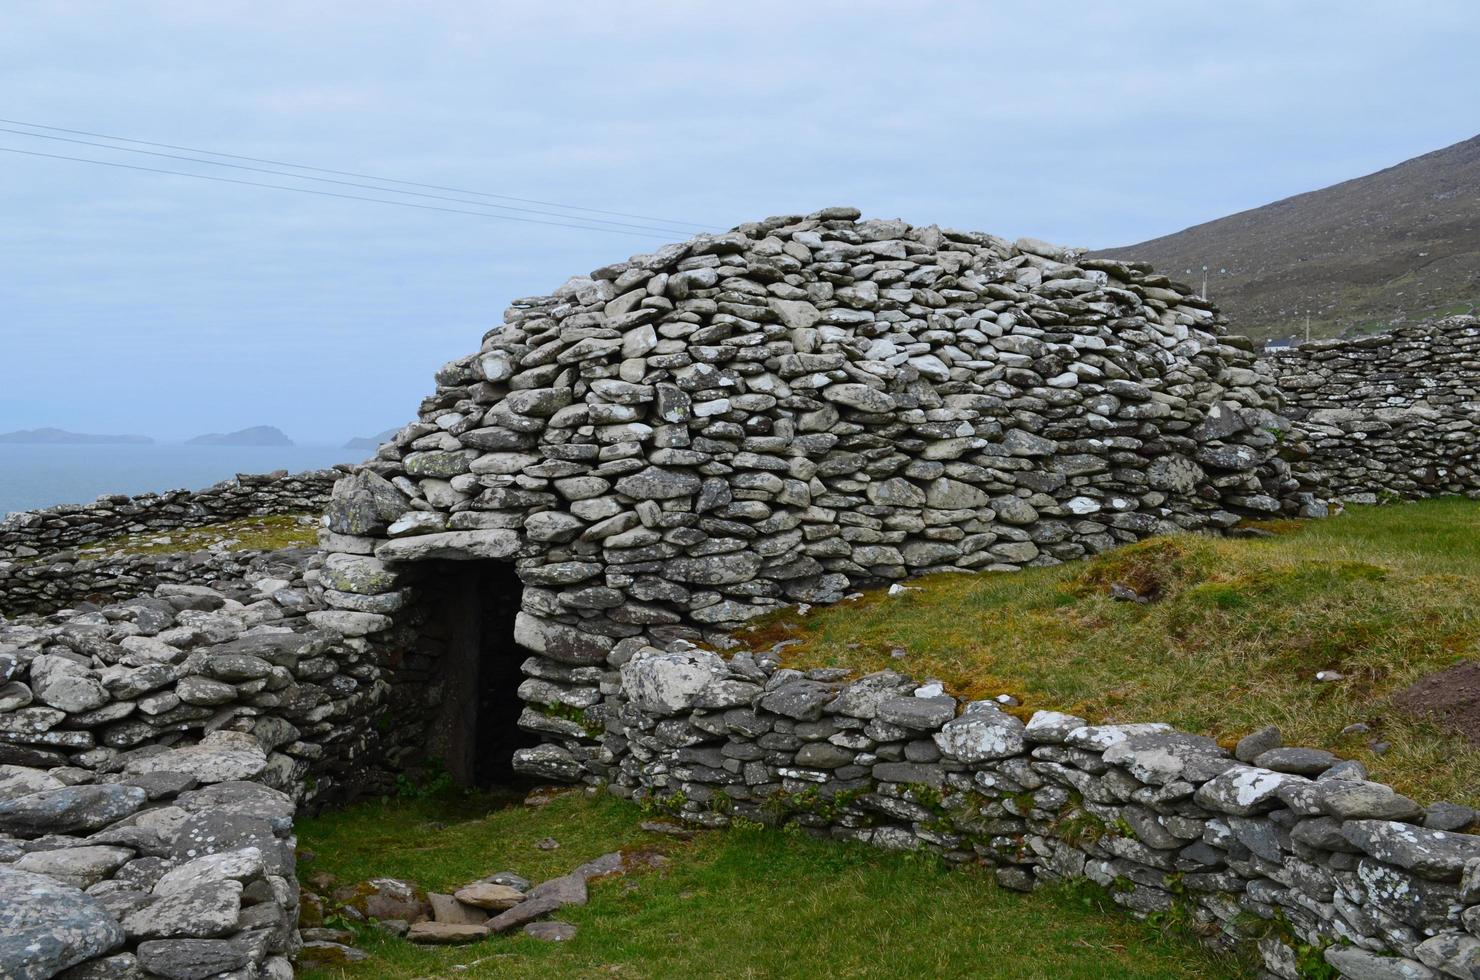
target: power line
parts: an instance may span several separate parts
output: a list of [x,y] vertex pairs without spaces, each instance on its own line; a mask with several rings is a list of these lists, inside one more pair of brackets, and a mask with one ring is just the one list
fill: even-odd
[[651,239],[658,236],[653,234],[596,226],[540,220],[466,209],[451,208],[305,188],[273,184],[247,180],[163,169],[0,146],[0,151],[50,159],[72,161],[150,173],[187,177],[209,181],[281,190],[348,200],[364,201],[402,207],[441,212],[473,215],[501,220],[547,225]]
[[115,136],[99,133],[0,118],[0,123],[73,134],[166,149],[177,150],[296,169],[436,190],[440,190],[588,213],[630,218],[712,231],[721,230],[710,225],[625,212],[595,209],[436,184],[382,177],[354,172],[336,170],[269,159],[227,153],[185,146]]
[[580,220],[590,224],[598,224],[643,231],[657,232],[665,235],[688,234],[674,229],[612,221],[598,218],[575,218],[575,216],[507,205],[489,204],[467,199],[414,191],[408,191],[330,178],[296,174],[265,168],[208,160],[196,157],[125,147],[117,147],[93,141],[35,133],[0,126],[0,132],[42,139],[183,161],[298,179],[438,200],[550,217]]

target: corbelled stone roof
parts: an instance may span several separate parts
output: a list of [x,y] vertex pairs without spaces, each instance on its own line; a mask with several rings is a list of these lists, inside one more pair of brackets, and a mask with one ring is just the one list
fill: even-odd
[[727,628],[784,603],[830,601],[861,585],[939,569],[1010,569],[1071,559],[1168,528],[1226,528],[1244,514],[1297,509],[1287,468],[1274,452],[1281,431],[1270,380],[1256,369],[1251,343],[1228,335],[1214,306],[1142,264],[1085,258],[1079,250],[888,220],[860,220],[856,209],[835,208],[741,225],[727,234],[700,237],[572,278],[551,295],[517,299],[477,351],[445,365],[416,419],[339,489],[330,513],[328,597],[348,610],[380,614],[400,604],[396,568],[426,558],[507,557],[526,585],[522,638],[601,654],[625,636]]

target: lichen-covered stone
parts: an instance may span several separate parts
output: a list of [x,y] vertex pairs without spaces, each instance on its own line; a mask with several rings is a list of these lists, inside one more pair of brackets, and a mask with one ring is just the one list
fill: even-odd
[[17,980],[46,980],[68,967],[112,951],[124,942],[124,930],[102,906],[78,889],[42,875],[0,866],[0,975]]

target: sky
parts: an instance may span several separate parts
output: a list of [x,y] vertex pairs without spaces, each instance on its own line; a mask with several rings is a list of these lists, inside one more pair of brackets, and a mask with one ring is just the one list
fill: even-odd
[[[1382,168],[1480,133],[1480,7],[1472,0],[1299,2],[803,2],[407,2],[303,0],[8,0],[0,10],[0,118],[0,128],[106,142],[32,127],[37,124],[646,217],[626,218],[408,186],[478,205],[303,181],[0,131],[0,157],[0,431],[46,426],[174,439],[268,423],[303,443],[337,443],[411,421],[439,366],[474,350],[512,298],[550,292],[568,277],[708,228],[844,203],[876,216],[1096,247],[1129,244]],[[496,203],[565,215],[503,214],[587,226],[561,227],[221,183],[7,152],[18,149],[476,211]],[[642,225],[664,218],[663,232],[591,224],[593,219]]]

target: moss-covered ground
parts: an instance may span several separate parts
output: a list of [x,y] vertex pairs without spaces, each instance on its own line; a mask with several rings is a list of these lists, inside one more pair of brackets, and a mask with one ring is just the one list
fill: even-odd
[[132,555],[173,554],[207,550],[241,551],[254,550],[275,550],[292,547],[314,546],[317,542],[318,519],[312,514],[288,514],[246,518],[193,528],[147,532],[119,537],[79,547],[77,551],[81,558],[118,557]]
[[[1135,921],[1091,886],[1056,887],[1025,895],[1000,889],[981,869],[951,869],[932,857],[815,840],[799,833],[748,828],[702,833],[685,842],[641,830],[645,814],[630,802],[571,793],[535,810],[484,796],[441,794],[433,798],[366,803],[298,823],[299,844],[317,855],[299,868],[301,878],[327,872],[345,884],[385,875],[410,879],[431,890],[450,889],[504,869],[538,880],[566,873],[590,858],[624,847],[658,847],[670,858],[666,866],[592,884],[588,905],[563,910],[558,917],[579,927],[575,939],[555,946],[516,933],[461,947],[418,947],[368,926],[356,926],[356,943],[373,958],[350,966],[300,969],[307,980],[351,978],[523,977],[734,978],[817,977],[903,978],[958,976],[1052,980],[1126,978],[1226,978],[1253,976],[1248,961],[1211,955],[1178,928]],[[535,842],[553,837],[561,847],[542,851]]]
[[[1266,723],[1280,725],[1288,744],[1322,747],[1365,763],[1373,774],[1426,803],[1439,798],[1480,806],[1480,745],[1435,722],[1393,709],[1392,696],[1422,676],[1480,656],[1480,501],[1453,499],[1357,508],[1325,521],[1271,523],[1271,537],[1233,538],[1187,535],[1154,538],[1089,560],[1016,573],[942,574],[909,582],[909,590],[892,597],[882,590],[799,617],[793,608],[758,622],[742,635],[757,651],[790,639],[781,656],[791,667],[844,666],[862,672],[892,668],[916,677],[938,677],[957,693],[971,697],[1016,696],[1025,715],[1037,708],[1068,710],[1098,721],[1164,721],[1231,742]],[[1128,585],[1152,601],[1119,602],[1108,596],[1111,584]],[[1320,671],[1337,671],[1342,680],[1318,682]],[[1342,730],[1359,722],[1370,730],[1344,735]]]

